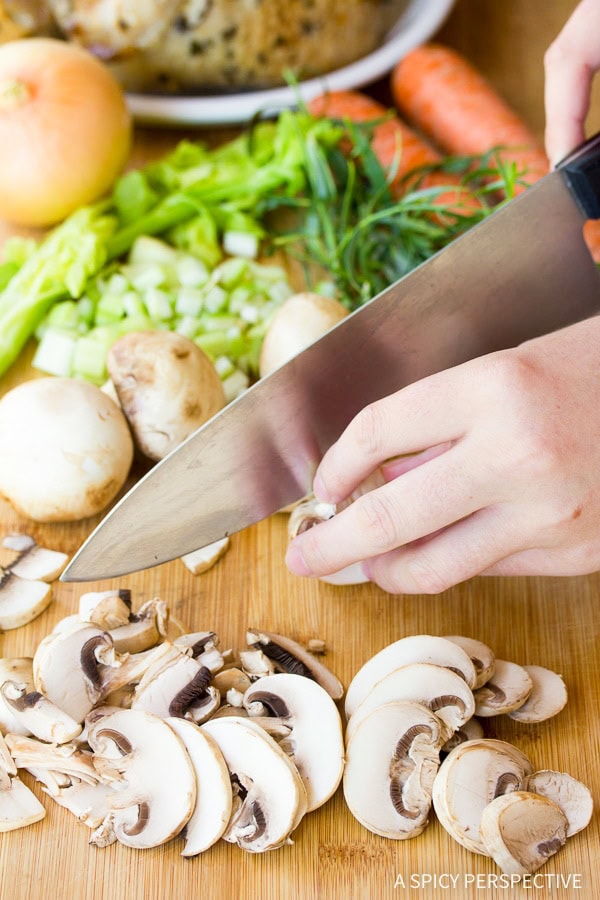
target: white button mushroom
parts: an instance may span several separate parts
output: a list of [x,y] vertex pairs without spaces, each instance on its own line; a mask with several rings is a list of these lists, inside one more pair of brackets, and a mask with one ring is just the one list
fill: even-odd
[[524,667],[512,662],[497,659],[495,664],[494,673],[483,686],[474,692],[476,707],[475,712],[478,717],[489,717],[509,713],[521,707],[532,692],[533,684],[531,677]]
[[509,713],[509,717],[516,721],[529,724],[544,721],[556,715],[565,707],[568,698],[565,683],[560,675],[544,667],[535,665],[528,665],[523,667],[532,681],[532,688],[531,692],[523,704]]
[[6,832],[30,825],[44,818],[46,811],[44,807],[33,793],[18,777],[17,768],[4,739],[0,733],[0,832]]
[[246,632],[246,639],[249,646],[262,652],[273,664],[276,670],[305,676],[314,680],[324,688],[334,700],[339,700],[343,696],[344,688],[338,678],[321,662],[297,642],[285,636],[251,628]]
[[592,817],[594,803],[590,790],[581,782],[566,773],[550,770],[540,770],[527,777],[524,783],[524,790],[544,796],[555,804],[563,811],[568,821],[567,836],[571,836],[586,828]]
[[473,687],[476,689],[483,686],[492,676],[495,668],[495,655],[491,648],[484,643],[476,639],[470,637],[451,635],[444,635],[446,639],[452,641],[465,650],[473,662],[476,672],[476,681]]
[[567,820],[561,809],[545,797],[523,791],[516,791],[493,799],[482,813],[480,834],[487,853],[493,858],[504,874],[521,876],[534,873],[565,845],[567,834]]
[[38,521],[65,521],[82,519],[100,512],[112,501],[125,482],[133,459],[133,442],[123,413],[99,388],[85,382],[62,378],[47,377],[26,381],[4,395],[0,401],[0,491],[21,514]]
[[42,613],[50,604],[52,600],[52,589],[50,585],[43,581],[22,578],[10,571],[0,568],[0,630],[6,630],[15,629],[30,622]]

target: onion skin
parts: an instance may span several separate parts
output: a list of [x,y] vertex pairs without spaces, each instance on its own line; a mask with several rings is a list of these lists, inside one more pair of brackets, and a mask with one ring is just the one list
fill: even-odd
[[93,202],[109,190],[125,164],[131,147],[132,125],[122,89],[108,69],[85,50],[58,40],[46,38],[30,38],[11,42],[0,46],[0,216],[17,225],[40,227],[56,224],[80,206]]

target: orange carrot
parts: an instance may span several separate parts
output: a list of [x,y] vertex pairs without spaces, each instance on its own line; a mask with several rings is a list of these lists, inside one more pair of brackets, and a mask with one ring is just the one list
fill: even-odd
[[[549,172],[549,165],[545,152],[530,129],[497,93],[487,80],[465,59],[453,50],[437,44],[427,44],[414,50],[397,63],[391,75],[391,88],[395,104],[403,115],[445,152],[458,155],[483,154],[498,146],[507,148],[501,155],[505,161],[513,161],[526,172],[522,180],[531,185]],[[595,261],[600,262],[600,222],[588,221],[584,230],[585,240]]]
[[502,155],[505,160],[516,162],[520,169],[526,169],[525,182],[532,183],[548,172],[549,166],[543,149],[530,129],[499,95],[488,81],[464,58],[452,49],[436,44],[427,44],[412,51],[397,63],[391,75],[391,89],[395,104],[401,113],[445,152],[460,155],[483,154],[498,146],[507,148]]
[[[391,181],[391,190],[398,197],[405,189],[404,178],[411,172],[419,167],[438,163],[442,158],[439,152],[421,138],[396,115],[374,126],[371,146],[379,162],[386,171],[390,171],[393,166],[397,166]],[[369,122],[385,118],[391,112],[379,102],[362,93],[348,90],[328,93],[317,97],[307,104],[312,115],[343,119],[355,122]],[[464,213],[465,207],[472,210],[478,201],[463,187],[455,191],[441,194],[433,202],[443,205],[456,203]],[[427,175],[423,180],[423,187],[454,185],[460,186],[459,176],[435,172]]]

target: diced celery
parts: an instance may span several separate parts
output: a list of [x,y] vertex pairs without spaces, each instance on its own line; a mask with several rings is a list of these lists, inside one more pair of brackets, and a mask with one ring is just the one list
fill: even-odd
[[126,317],[141,316],[146,314],[146,309],[140,296],[135,291],[128,291],[123,297],[123,305]]
[[248,287],[238,286],[230,293],[228,306],[231,313],[239,313],[244,306],[249,302],[252,297],[253,300],[253,293]]
[[247,259],[235,258],[231,258],[222,263],[213,270],[212,279],[219,284],[228,289],[232,288],[239,283],[242,278],[246,275],[249,269],[249,265]]
[[151,319],[159,322],[170,320],[173,316],[173,309],[170,296],[166,292],[156,288],[151,288],[144,294],[144,302],[149,315]]
[[106,293],[100,299],[97,303],[95,320],[97,325],[104,325],[119,321],[125,314],[124,300],[123,296]]
[[227,356],[223,355],[215,358],[214,361],[214,366],[221,379],[225,379],[236,370],[233,361]]
[[150,264],[154,263],[165,264],[175,264],[177,260],[177,251],[171,246],[165,242],[150,236],[142,235],[135,240],[131,248],[129,255],[129,262],[134,265],[141,264]]
[[287,281],[276,281],[267,291],[268,297],[277,303],[282,303],[295,293]]
[[252,273],[255,275],[257,280],[261,280],[265,282],[271,283],[287,279],[285,270],[280,266],[271,265],[271,266],[254,262],[250,264]]
[[330,297],[336,297],[337,291],[334,281],[325,280],[321,280],[316,284],[314,288],[315,292],[323,296]]
[[204,303],[204,296],[202,292],[196,288],[183,286],[178,290],[175,303],[175,310],[179,315],[186,316],[198,317],[202,311]]
[[125,272],[132,286],[142,292],[152,288],[162,287],[171,285],[174,282],[172,270],[166,264],[149,264],[138,264],[126,267]]
[[77,340],[76,333],[61,331],[56,328],[47,328],[37,348],[32,361],[33,367],[48,374],[60,377],[70,377],[72,370],[72,361]]
[[127,292],[129,288],[129,283],[127,278],[120,272],[115,272],[110,278],[108,282],[107,291],[114,295],[121,295]]
[[238,369],[234,369],[232,373],[221,382],[225,393],[226,402],[230,402],[242,394],[249,387],[249,377],[243,372]]
[[184,255],[175,263],[175,273],[178,281],[182,286],[189,287],[199,287],[203,285],[208,281],[209,275],[208,269],[202,261],[190,255]]
[[75,346],[72,362],[72,374],[100,384],[104,382],[107,376],[106,367],[106,357],[110,347],[117,335],[110,330],[97,328],[93,332],[78,339]]
[[80,326],[89,326],[93,324],[93,319],[95,311],[95,303],[89,296],[85,295],[77,302],[78,319]]
[[216,315],[212,316],[206,315],[202,315],[198,320],[199,329],[203,332],[208,332],[221,331],[225,332],[235,329],[236,337],[240,332],[240,323],[237,317],[225,315]]
[[239,339],[234,343],[228,333],[223,331],[216,331],[208,333],[198,334],[194,337],[194,342],[212,358],[228,354],[235,358],[244,348],[243,340]]
[[259,308],[255,305],[247,303],[240,309],[239,313],[242,320],[248,323],[253,324],[257,323],[260,320],[261,316]]
[[66,300],[58,303],[52,307],[43,324],[50,329],[54,328],[76,332],[80,321],[79,304],[72,300]]
[[222,242],[225,252],[235,256],[253,259],[257,257],[259,248],[259,239],[257,235],[251,233],[236,231],[225,231]]
[[195,337],[198,331],[198,321],[195,317],[189,316],[183,316],[176,322],[175,331],[180,334],[191,339]]
[[212,313],[216,313],[220,312],[226,308],[228,295],[226,291],[218,285],[214,285],[205,292],[204,297],[204,307],[207,312]]

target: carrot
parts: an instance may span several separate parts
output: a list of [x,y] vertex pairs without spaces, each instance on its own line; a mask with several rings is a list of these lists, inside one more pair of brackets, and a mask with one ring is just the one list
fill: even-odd
[[[381,119],[386,119],[373,128],[371,147],[382,167],[389,172],[396,166],[390,185],[393,194],[398,197],[407,189],[404,180],[408,174],[422,166],[432,165],[441,161],[442,155],[419,136],[396,115],[387,119],[390,111],[385,106],[368,96],[359,92],[347,90],[327,93],[317,97],[308,103],[309,111],[316,116],[325,116],[357,122],[370,122]],[[441,204],[455,204],[464,212],[466,207],[473,209],[477,201],[461,184],[461,179],[457,176],[436,172],[425,176],[422,186],[431,187],[457,185],[459,189],[438,196],[435,202]]]
[[[459,155],[484,154],[496,147],[507,148],[500,152],[502,160],[515,162],[525,173],[522,180],[529,186],[549,172],[549,163],[543,148],[527,125],[497,93],[490,83],[464,58],[452,49],[432,43],[413,50],[397,63],[391,74],[391,89],[395,105],[403,115],[445,152]],[[588,221],[584,230],[585,240],[595,261],[600,263],[600,222]],[[517,191],[525,190],[525,186],[517,187]]]
[[507,161],[513,161],[526,172],[523,180],[530,184],[548,172],[549,166],[544,150],[530,129],[499,95],[488,81],[463,57],[452,49],[436,44],[426,44],[412,51],[397,63],[391,74],[391,87],[394,103],[402,114],[446,153],[460,155],[483,154],[495,147],[503,147],[502,158]]

